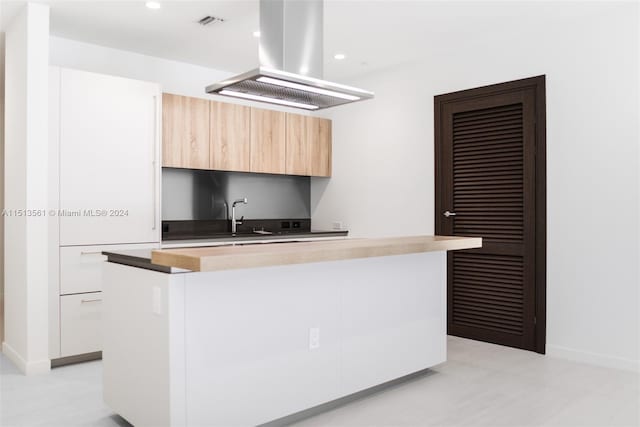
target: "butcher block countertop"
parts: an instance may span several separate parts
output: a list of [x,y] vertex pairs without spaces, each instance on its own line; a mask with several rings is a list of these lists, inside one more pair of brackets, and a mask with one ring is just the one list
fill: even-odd
[[366,239],[347,239],[307,242],[240,244],[210,247],[181,248],[152,251],[151,260],[152,264],[201,272],[308,263],[385,256],[437,251],[445,251],[478,248],[482,247],[482,238],[443,236],[412,236],[408,237],[374,238]]

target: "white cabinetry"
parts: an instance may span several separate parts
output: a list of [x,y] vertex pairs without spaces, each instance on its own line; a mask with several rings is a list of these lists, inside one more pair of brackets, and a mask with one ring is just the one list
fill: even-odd
[[158,208],[159,158],[159,126],[160,90],[158,84],[65,69],[61,71],[60,90],[60,208],[64,215],[60,217],[60,245],[120,244],[158,241],[160,222],[160,212]]
[[95,292],[70,295],[60,296],[60,334],[61,338],[60,353],[60,357],[64,357],[87,353],[96,352],[102,350],[102,329],[101,325],[102,309],[102,292]]
[[50,75],[50,209],[57,209],[57,215],[50,218],[50,275],[51,287],[50,310],[50,357],[54,359],[99,351],[102,347],[101,318],[102,264],[106,258],[100,253],[107,250],[159,248],[161,236],[160,193],[160,144],[161,90],[157,84],[75,70],[52,67]]
[[75,294],[86,292],[96,292],[102,290],[101,284],[102,264],[106,260],[106,256],[102,255],[102,251],[108,251],[144,249],[148,249],[157,248],[159,244],[154,244],[105,245],[97,246],[78,246],[60,247],[60,285],[59,289],[61,295]]
[[[103,397],[109,407],[135,426],[256,426],[325,403],[428,368],[446,361],[446,251],[345,260],[217,271],[168,274],[111,263],[104,264],[104,359]],[[159,310],[153,309],[154,298],[160,301]]]

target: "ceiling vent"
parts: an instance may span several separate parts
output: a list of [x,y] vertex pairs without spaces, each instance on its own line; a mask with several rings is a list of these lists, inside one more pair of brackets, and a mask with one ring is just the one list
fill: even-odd
[[203,26],[204,26],[216,23],[221,23],[225,21],[223,18],[221,18],[213,16],[206,16],[199,20],[198,23]]

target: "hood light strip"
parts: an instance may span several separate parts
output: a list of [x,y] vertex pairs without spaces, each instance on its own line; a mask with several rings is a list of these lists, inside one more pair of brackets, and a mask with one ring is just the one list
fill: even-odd
[[249,94],[225,89],[219,92],[220,95],[223,95],[252,100],[265,102],[277,104],[287,106],[306,109],[311,110],[315,110],[319,108],[318,106],[290,101],[262,96]]

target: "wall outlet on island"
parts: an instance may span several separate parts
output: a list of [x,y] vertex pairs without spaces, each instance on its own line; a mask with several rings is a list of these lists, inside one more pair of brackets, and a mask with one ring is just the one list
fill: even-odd
[[342,221],[334,221],[333,223],[332,221],[332,226],[333,230],[337,230],[338,231],[343,230],[343,226],[344,226]]
[[309,331],[309,349],[311,350],[318,349],[320,346],[320,328],[310,328]]

